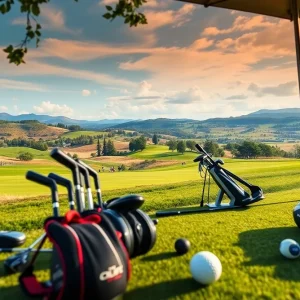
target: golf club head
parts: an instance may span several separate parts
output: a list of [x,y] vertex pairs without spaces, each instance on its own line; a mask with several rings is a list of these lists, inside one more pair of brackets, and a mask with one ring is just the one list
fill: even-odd
[[26,250],[13,256],[8,257],[4,262],[5,273],[10,274],[21,272],[27,265],[29,261],[28,259],[29,257],[30,251]]
[[0,231],[0,248],[12,248],[20,246],[25,243],[26,239],[26,235],[24,233],[15,231]]
[[138,195],[130,194],[132,195],[127,195],[122,197],[113,199],[107,202],[106,207],[106,209],[109,209],[124,213],[127,212],[131,211],[136,210],[142,206],[145,200],[142,196]]

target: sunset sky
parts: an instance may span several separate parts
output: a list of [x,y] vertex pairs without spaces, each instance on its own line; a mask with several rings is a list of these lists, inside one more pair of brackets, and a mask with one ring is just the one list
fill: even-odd
[[[43,38],[39,48],[35,50],[33,42],[26,60],[27,64],[18,67],[8,63],[5,52],[0,51],[0,111],[12,114],[31,113],[68,116],[72,118],[92,120],[126,118],[136,119],[169,118],[186,118],[202,120],[207,118],[236,116],[249,113],[263,108],[272,109],[291,107],[300,107],[300,101],[297,92],[297,72],[294,46],[293,25],[290,21],[227,10],[184,3],[171,0],[149,0],[143,10],[147,17],[149,24],[130,29],[121,19],[110,22],[101,17],[105,11],[105,4],[112,4],[114,0],[81,0],[77,3],[73,1],[52,0],[50,4],[43,5],[41,19]],[[0,45],[2,49],[10,44],[17,44],[24,38],[25,26],[25,15],[20,15],[17,3],[14,11],[4,16],[0,14]]]

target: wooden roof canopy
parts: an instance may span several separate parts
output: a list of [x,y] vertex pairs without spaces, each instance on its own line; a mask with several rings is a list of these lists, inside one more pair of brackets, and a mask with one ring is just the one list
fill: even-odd
[[297,60],[298,75],[299,91],[300,96],[300,49],[299,26],[299,16],[300,0],[178,0],[176,1],[186,2],[203,5],[205,7],[210,7],[210,6],[228,9],[263,15],[285,19],[293,21],[294,25],[295,41]]

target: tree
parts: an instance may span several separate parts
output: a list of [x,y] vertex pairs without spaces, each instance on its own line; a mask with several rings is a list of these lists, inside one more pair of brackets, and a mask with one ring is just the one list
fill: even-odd
[[113,142],[109,139],[107,143],[107,154],[108,156],[112,156],[116,155],[116,150]]
[[143,151],[146,147],[146,142],[147,142],[145,137],[144,136],[140,136],[140,137],[136,139],[137,149],[138,150],[139,150]]
[[172,152],[177,149],[177,141],[174,139],[173,139],[167,142],[168,147],[169,145],[169,150],[172,150]]
[[102,148],[100,142],[99,138],[98,140],[97,145],[97,156],[100,157],[101,155]]
[[78,156],[75,152],[72,157],[74,159],[78,159]]
[[181,140],[179,142],[178,140],[177,147],[177,152],[184,154],[182,153],[184,153],[186,149],[186,145],[185,141]]
[[107,144],[105,139],[104,137],[103,144],[103,148],[102,152],[103,156],[107,156],[108,155],[107,152]]
[[158,144],[158,137],[155,133],[152,138],[152,142],[156,145]]
[[22,152],[17,156],[17,160],[18,159],[22,161],[29,161],[33,160],[34,156],[32,153],[28,152]]
[[[36,47],[38,47],[40,42],[42,26],[38,22],[37,18],[40,14],[42,9],[41,4],[50,2],[52,0],[0,0],[0,12],[3,14],[10,12],[13,5],[17,2],[20,4],[20,12],[26,14],[26,31],[24,40],[18,46],[8,45],[3,51],[8,54],[9,63],[13,63],[18,66],[23,63],[25,63],[24,58],[28,50],[27,48],[29,43],[34,39],[36,43]],[[147,20],[144,14],[138,11],[137,11],[143,4],[147,2],[146,0],[118,0],[114,7],[106,5],[107,12],[102,16],[106,19],[113,21],[117,17],[124,18],[124,23],[129,25],[130,27],[139,25],[140,24],[147,24]],[[73,1],[78,2],[78,0]]]
[[186,147],[190,149],[191,151],[195,150],[195,148],[196,142],[192,140],[187,140],[186,143]]
[[204,144],[204,148],[207,152],[212,154],[214,156],[219,156],[223,157],[224,155],[225,154],[223,149],[219,147],[219,145],[215,142],[210,140],[206,140]]
[[135,150],[136,148],[136,141],[137,140],[133,139],[129,142],[129,150],[132,152],[137,150]]

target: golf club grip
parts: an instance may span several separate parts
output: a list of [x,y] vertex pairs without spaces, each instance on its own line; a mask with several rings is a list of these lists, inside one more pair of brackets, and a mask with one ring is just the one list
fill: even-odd
[[64,165],[68,168],[72,170],[73,180],[75,186],[76,202],[78,211],[81,212],[83,211],[83,207],[82,203],[81,194],[80,180],[78,166],[77,162],[71,158],[58,148],[54,148],[50,153],[50,156],[56,160],[57,161]]
[[27,179],[40,184],[43,185],[50,187],[52,189],[57,190],[57,187],[55,181],[52,179],[37,173],[32,171],[28,171],[26,174],[26,179]]
[[26,179],[27,179],[40,184],[43,185],[47,186],[51,188],[52,198],[53,213],[55,217],[59,216],[59,210],[58,195],[56,182],[52,179],[32,171],[28,171],[26,174]]
[[56,181],[56,183],[69,189],[71,187],[72,189],[72,185],[71,181],[54,173],[50,173],[49,172],[48,177]]
[[74,208],[74,204],[73,189],[72,182],[69,180],[54,173],[50,173],[49,172],[48,177],[56,181],[56,183],[67,188],[68,192],[69,204],[71,210],[75,209]]
[[77,168],[77,164],[76,161],[71,158],[58,148],[54,148],[50,153],[50,156],[60,163],[64,165],[72,170],[74,170]]

